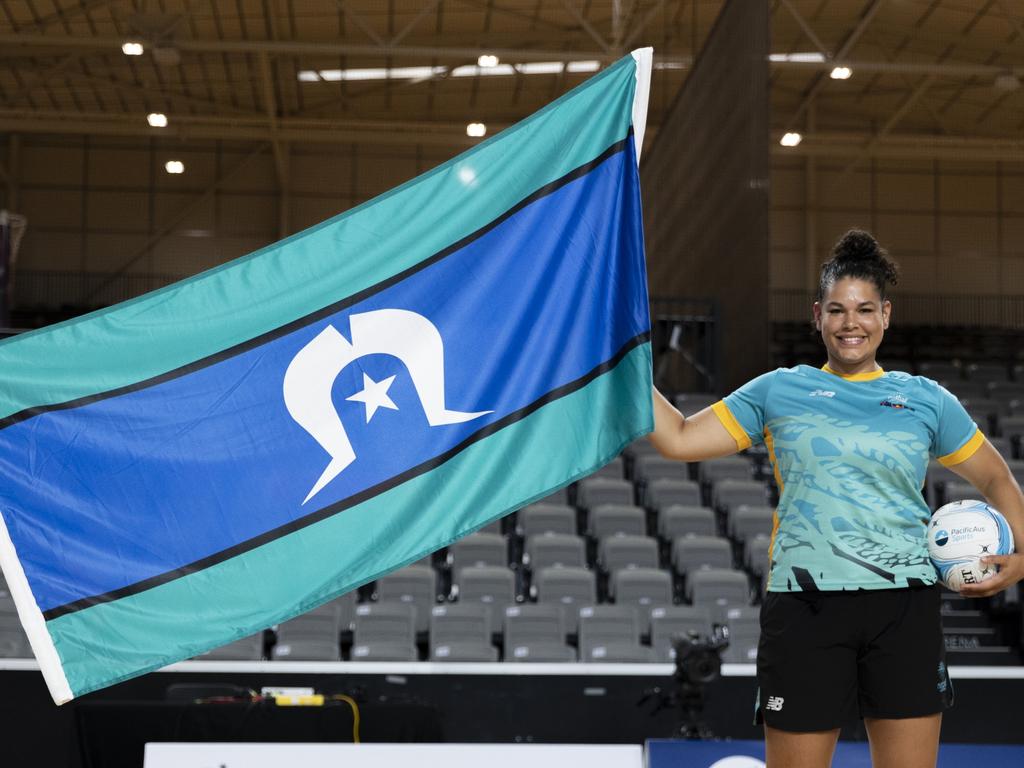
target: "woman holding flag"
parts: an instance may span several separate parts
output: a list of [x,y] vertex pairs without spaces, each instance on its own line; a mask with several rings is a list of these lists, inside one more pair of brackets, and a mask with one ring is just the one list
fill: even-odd
[[[764,725],[768,768],[817,768],[829,765],[842,724],[857,714],[864,719],[875,768],[930,768],[936,764],[942,711],[952,704],[952,690],[945,664],[936,572],[927,554],[926,531],[930,514],[921,493],[929,458],[934,457],[978,488],[978,493],[1007,517],[1017,541],[1024,542],[1024,496],[1004,462],[953,395],[930,379],[881,369],[875,358],[892,314],[885,287],[896,282],[897,266],[869,233],[851,229],[838,243],[822,269],[812,317],[828,353],[826,366],[779,369],[757,377],[712,406],[686,419],[655,389],[655,430],[649,437],[662,455],[682,461],[698,461],[734,453],[764,441],[780,491],[770,551],[770,575],[761,613],[756,719]],[[989,558],[1001,567],[997,576],[963,589],[964,596],[991,596],[1024,578],[1024,554]]]

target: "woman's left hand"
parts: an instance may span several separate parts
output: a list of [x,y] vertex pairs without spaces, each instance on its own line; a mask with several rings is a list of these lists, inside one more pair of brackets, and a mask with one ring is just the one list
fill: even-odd
[[999,571],[993,576],[977,584],[965,585],[959,593],[966,597],[973,598],[991,596],[1024,579],[1024,552],[1007,555],[994,555],[983,557],[982,562],[989,565],[994,564],[999,566]]

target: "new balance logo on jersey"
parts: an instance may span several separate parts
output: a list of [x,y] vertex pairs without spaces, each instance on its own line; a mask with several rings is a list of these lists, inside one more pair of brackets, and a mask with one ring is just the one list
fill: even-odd
[[818,389],[809,393],[809,397],[823,397],[834,398],[836,394],[834,391],[831,391]]
[[765,705],[765,710],[776,711],[781,711],[783,707],[784,701],[784,697],[770,696]]

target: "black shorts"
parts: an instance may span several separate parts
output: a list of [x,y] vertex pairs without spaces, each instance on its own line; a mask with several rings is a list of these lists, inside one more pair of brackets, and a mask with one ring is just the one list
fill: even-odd
[[945,653],[940,614],[940,587],[930,586],[901,589],[864,590],[851,592],[767,592],[760,616],[761,628],[757,662],[758,694],[755,721],[785,731],[829,731],[859,717],[884,718],[919,717],[938,713],[952,705],[953,694],[945,663]]

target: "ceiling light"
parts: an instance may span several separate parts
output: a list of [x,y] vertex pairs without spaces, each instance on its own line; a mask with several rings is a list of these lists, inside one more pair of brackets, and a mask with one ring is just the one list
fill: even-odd
[[165,169],[168,174],[180,174],[184,173],[185,167],[183,162],[179,160],[170,160],[165,163]]
[[822,63],[826,60],[824,54],[817,52],[793,52],[795,53],[777,54],[770,54],[768,58],[772,62],[814,63]]
[[165,114],[161,113],[154,113],[147,114],[147,122],[152,127],[159,128],[163,128],[167,126],[168,120]]
[[587,60],[580,61],[569,61],[566,66],[566,71],[570,73],[582,73],[595,72],[599,70],[601,65],[599,61]]
[[483,54],[478,57],[478,67],[487,68],[496,67],[499,63],[499,59],[497,56],[489,54]]
[[563,62],[529,62],[518,65],[519,72],[523,74],[561,74],[565,65]]
[[800,144],[802,140],[802,134],[795,132],[786,132],[780,140],[780,145],[788,147],[794,147]]
[[486,133],[486,125],[479,122],[468,123],[466,130],[467,136],[476,138],[483,137]]
[[122,46],[122,51],[124,55],[131,56],[139,56],[143,54],[144,50],[143,45],[138,42],[129,41],[124,43]]
[[852,74],[852,70],[848,67],[838,66],[832,69],[830,73],[830,78],[837,80],[846,80],[850,78]]

